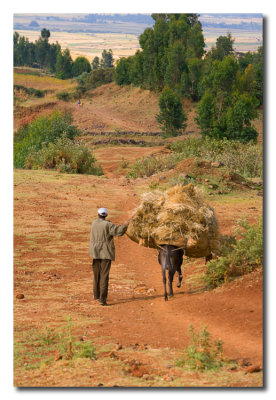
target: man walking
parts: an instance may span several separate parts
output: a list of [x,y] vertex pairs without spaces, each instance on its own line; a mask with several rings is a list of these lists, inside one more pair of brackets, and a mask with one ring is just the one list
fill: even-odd
[[108,290],[109,274],[111,266],[111,261],[115,260],[115,249],[113,237],[116,236],[120,236],[124,235],[127,229],[129,221],[123,225],[117,225],[105,220],[108,214],[108,210],[105,208],[100,208],[98,211],[98,219],[94,220],[91,225],[90,238],[90,247],[89,251],[90,255],[93,259],[92,266],[94,278],[93,285],[94,300],[99,300],[100,304],[104,306],[107,305],[106,300],[107,300]]

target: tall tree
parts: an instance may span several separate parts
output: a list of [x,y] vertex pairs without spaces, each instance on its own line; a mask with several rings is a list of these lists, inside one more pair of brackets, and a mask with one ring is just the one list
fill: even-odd
[[231,35],[231,33],[228,33],[227,36],[219,36],[217,39],[216,43],[216,47],[213,47],[209,53],[206,56],[212,60],[223,60],[223,58],[233,54],[234,50],[233,48],[234,40]]
[[113,52],[110,48],[107,52],[107,50],[103,50],[102,54],[102,58],[100,63],[100,67],[103,68],[111,68],[115,65],[113,65],[114,61],[113,56]]
[[98,69],[100,65],[100,60],[98,56],[95,56],[92,62],[92,70]]
[[44,40],[48,40],[50,36],[50,31],[45,28],[44,27],[41,31],[41,38],[46,39]]
[[74,61],[72,67],[72,73],[74,77],[81,75],[84,72],[91,72],[91,66],[87,58],[83,57],[77,57]]
[[67,48],[63,51],[59,52],[59,53],[57,57],[56,70],[56,74],[57,78],[63,79],[67,79],[72,77],[72,69],[73,61],[71,57],[70,52]]
[[[183,87],[183,82],[186,78],[193,88],[191,96],[195,97],[195,72],[193,68],[193,76],[189,78],[188,59],[196,59],[201,60],[204,53],[204,41],[201,24],[198,20],[198,14],[160,14],[151,14],[155,22],[154,27],[145,29],[138,39],[142,50],[136,53],[133,57],[133,62],[128,64],[132,71],[124,71],[129,76],[123,82],[129,80],[136,85],[152,90],[161,91],[165,85],[173,88],[180,93]],[[186,94],[190,95],[189,89]]]
[[187,117],[183,110],[183,109],[180,97],[171,89],[169,87],[165,87],[163,90],[159,100],[159,107],[160,111],[157,115],[156,118],[162,129],[166,137],[172,136],[176,136],[182,133],[186,126]]
[[220,60],[216,60],[211,63],[212,67],[205,76],[202,84],[203,90],[203,94],[198,106],[198,114],[197,121],[203,135],[219,138],[223,138],[239,140],[243,141],[256,140],[257,134],[256,130],[252,126],[250,121],[256,117],[256,109],[258,102],[255,96],[251,93],[246,92],[252,79],[250,69],[242,73],[237,61],[233,56],[229,55]]

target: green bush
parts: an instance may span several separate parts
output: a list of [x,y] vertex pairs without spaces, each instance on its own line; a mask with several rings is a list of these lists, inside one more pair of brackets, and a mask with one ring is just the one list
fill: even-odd
[[58,92],[56,95],[56,97],[60,100],[68,102],[69,101],[72,99],[72,95],[67,91],[60,91],[62,92]]
[[26,168],[26,162],[30,153],[33,154],[42,148],[43,143],[46,145],[53,142],[64,134],[70,139],[73,139],[79,132],[77,128],[72,123],[72,115],[65,113],[56,112],[49,116],[38,118],[31,123],[19,129],[15,135],[14,146],[14,166],[17,168]]
[[223,342],[220,340],[217,341],[213,340],[211,334],[207,331],[207,327],[203,325],[199,333],[197,333],[192,325],[190,325],[189,330],[190,340],[191,344],[186,348],[184,357],[180,359],[176,362],[176,366],[185,367],[185,366],[191,369],[203,371],[210,370],[215,370],[224,365],[223,352]]
[[219,140],[206,137],[203,139],[193,139],[193,138],[182,141],[178,141],[171,144],[171,150],[177,153],[181,154],[182,159],[190,157],[212,161],[220,161],[224,166],[233,171],[240,174],[246,178],[251,177],[262,177],[263,173],[263,153],[262,144],[250,142],[245,144],[238,141]]
[[88,90],[96,88],[99,86],[112,82],[114,77],[114,68],[100,68],[98,69],[92,70],[90,73],[84,72],[79,76],[75,78],[78,84],[76,91],[78,95],[82,95],[83,94]]
[[222,252],[222,256],[215,260],[208,261],[205,275],[203,279],[208,288],[214,288],[236,277],[253,271],[257,267],[262,267],[263,259],[263,229],[262,218],[260,218],[257,223],[251,226],[246,219],[238,221],[238,227],[235,229],[237,238],[239,237],[235,244],[231,243],[227,246],[225,246]]
[[54,169],[64,173],[75,173],[97,175],[103,175],[102,167],[96,165],[96,160],[89,150],[84,146],[79,145],[67,138],[64,133],[61,138],[58,138],[53,142],[47,144],[49,145],[43,144],[42,149],[37,152],[31,152],[28,157],[26,165],[27,168],[35,168]]

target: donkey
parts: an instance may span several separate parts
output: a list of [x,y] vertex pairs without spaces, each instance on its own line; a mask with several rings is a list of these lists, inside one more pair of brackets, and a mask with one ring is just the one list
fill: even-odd
[[181,285],[182,278],[181,267],[183,261],[183,257],[184,253],[182,249],[172,245],[161,245],[158,255],[158,261],[162,268],[162,272],[164,289],[164,297],[166,302],[168,299],[166,284],[166,270],[168,270],[169,288],[169,296],[173,296],[173,291],[172,284],[175,272],[177,271],[179,280],[177,285],[178,289]]

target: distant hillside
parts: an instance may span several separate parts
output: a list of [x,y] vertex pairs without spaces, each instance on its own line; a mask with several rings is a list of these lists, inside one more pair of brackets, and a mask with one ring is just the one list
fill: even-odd
[[88,14],[84,18],[80,19],[76,18],[71,19],[76,22],[102,23],[108,23],[112,21],[113,22],[117,23],[121,22],[125,22],[129,23],[130,22],[146,24],[150,26],[154,25],[154,21],[152,18],[150,14]]
[[262,14],[201,14],[199,18],[203,28],[203,30],[207,28],[226,28],[230,31],[234,29],[244,31],[244,30],[249,31],[253,31],[262,32],[263,16]]
[[58,15],[54,14],[14,14],[14,30],[26,30],[37,29],[33,24],[35,21],[41,28],[46,28],[52,31],[76,33],[80,32],[91,33],[119,33],[140,35],[147,28],[153,26],[154,22],[150,14],[62,14]]
[[[71,14],[14,14],[14,29],[22,30],[26,29],[35,28],[34,21],[40,26],[51,30],[73,32],[104,32],[108,33],[113,32],[141,34],[145,28],[153,26],[154,22],[150,14]],[[204,29],[211,28],[237,29],[242,31],[247,30],[262,32],[262,14],[209,14],[201,13],[199,19]]]

